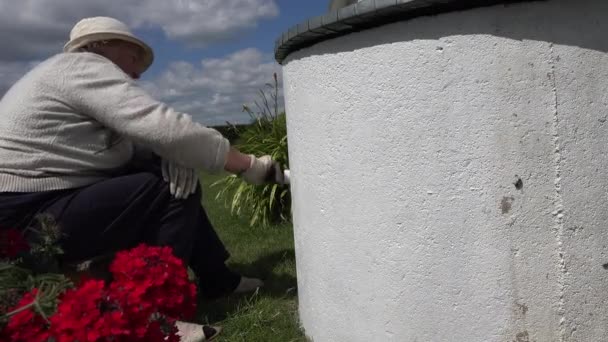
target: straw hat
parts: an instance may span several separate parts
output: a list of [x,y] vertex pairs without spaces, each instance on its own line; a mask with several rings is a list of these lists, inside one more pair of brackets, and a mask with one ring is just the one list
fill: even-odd
[[111,40],[116,39],[126,41],[140,46],[144,50],[143,62],[145,71],[152,64],[154,57],[153,50],[145,43],[131,32],[127,25],[120,21],[109,17],[93,17],[83,19],[74,26],[70,33],[70,40],[64,45],[64,52],[73,52],[91,43],[106,40]]

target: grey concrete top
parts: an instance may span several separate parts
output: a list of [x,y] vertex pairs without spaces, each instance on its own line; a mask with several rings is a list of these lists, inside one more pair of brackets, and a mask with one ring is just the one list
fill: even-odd
[[451,11],[468,9],[478,7],[529,1],[535,0],[363,0],[335,11],[331,11],[323,15],[311,18],[299,24],[293,26],[283,33],[275,42],[275,59],[281,64],[289,54],[300,49],[310,46],[319,42],[354,32],[379,26],[394,22],[406,20],[422,16],[433,15]]

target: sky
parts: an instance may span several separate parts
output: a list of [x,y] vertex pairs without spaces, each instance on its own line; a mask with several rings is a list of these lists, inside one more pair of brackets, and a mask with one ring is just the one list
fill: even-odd
[[178,110],[190,114],[198,122],[211,126],[226,123],[245,123],[250,117],[242,111],[243,104],[250,105],[258,98],[258,91],[271,81],[274,73],[281,75],[281,68],[274,59],[274,41],[289,27],[304,20],[325,13],[330,0],[68,0],[0,0],[0,97],[25,73],[42,61],[60,52],[74,24],[82,18],[96,16],[111,16],[124,22],[155,50],[155,63],[141,78],[140,83],[151,95]]

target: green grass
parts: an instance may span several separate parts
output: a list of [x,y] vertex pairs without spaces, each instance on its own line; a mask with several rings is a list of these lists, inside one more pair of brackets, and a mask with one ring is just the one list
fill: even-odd
[[297,323],[297,298],[295,260],[293,240],[293,230],[291,224],[283,224],[264,228],[258,227],[249,227],[249,217],[235,217],[230,214],[230,209],[225,207],[223,200],[216,200],[215,196],[219,189],[209,187],[222,176],[201,175],[201,181],[203,188],[203,203],[214,226],[231,254],[228,264],[233,269],[246,276],[262,278],[266,285],[256,293],[238,296],[232,296],[213,301],[204,301],[199,304],[201,321],[222,326],[224,330],[217,341],[226,342],[240,341],[253,342],[259,341],[270,342],[306,341]]

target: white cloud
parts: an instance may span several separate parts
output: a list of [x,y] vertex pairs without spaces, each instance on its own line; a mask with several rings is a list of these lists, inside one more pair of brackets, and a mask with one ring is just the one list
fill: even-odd
[[[241,111],[244,104],[251,105],[254,101],[259,100],[259,90],[272,81],[273,74],[277,72],[280,81],[280,66],[269,56],[256,49],[245,49],[221,58],[202,60],[199,65],[183,62],[175,62],[163,73],[155,79],[143,83],[145,88],[151,92],[155,97],[168,103],[178,110],[190,114],[198,121],[207,124],[220,124],[226,121],[235,122],[243,122],[248,120],[249,116]],[[282,107],[282,97],[280,101]]]
[[276,4],[273,0],[181,0],[177,1],[157,0],[143,2],[139,7],[130,14],[130,22],[136,26],[149,25],[160,25],[168,37],[182,41],[195,46],[203,46],[209,43],[232,37],[238,32],[255,26],[259,20],[275,17],[280,13]]
[[232,37],[241,31],[256,26],[258,21],[278,16],[278,8],[274,0],[128,0],[109,0],[103,1],[89,0],[0,0],[0,37],[3,47],[0,51],[0,61],[29,60],[42,57],[60,50],[67,39],[71,27],[82,17],[105,15],[118,18],[135,28],[157,27],[162,29],[169,38],[181,41],[194,46],[202,46]]

